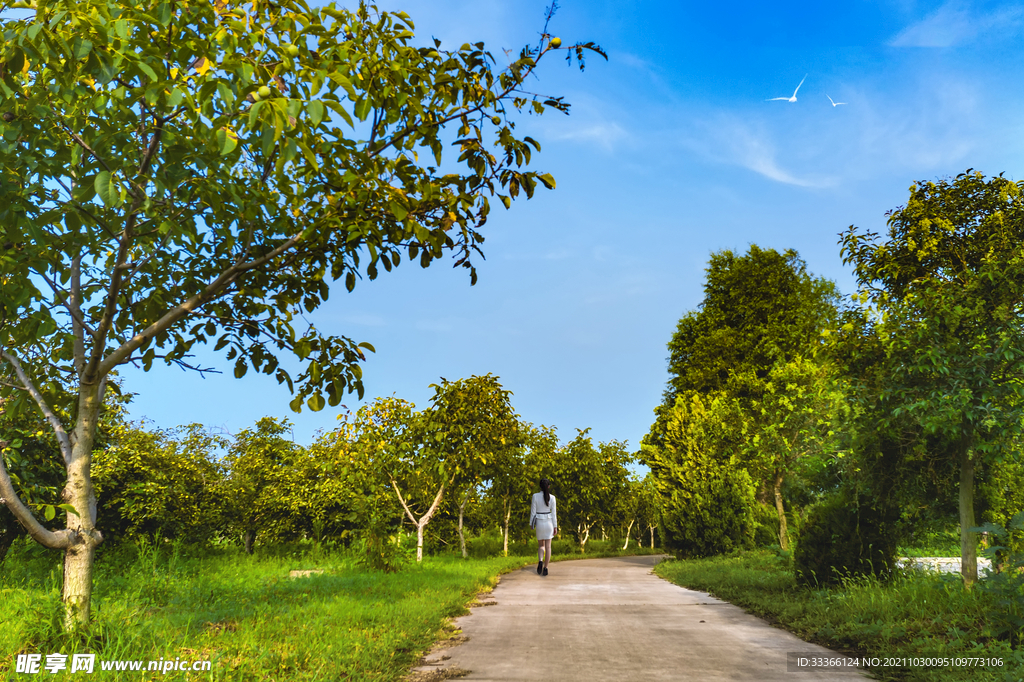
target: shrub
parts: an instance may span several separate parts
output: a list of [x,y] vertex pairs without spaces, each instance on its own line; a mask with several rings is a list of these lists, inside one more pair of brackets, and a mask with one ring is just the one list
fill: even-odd
[[664,530],[666,547],[673,550],[682,557],[705,557],[725,553],[748,546],[753,541],[755,500],[753,483],[747,471],[733,466],[731,462],[722,462],[696,453],[681,464],[674,486],[666,490],[668,498],[663,508],[662,526]]
[[1013,549],[1021,545],[1024,534],[1024,511],[1016,514],[1005,528],[989,522],[975,531],[991,533],[993,544],[983,552],[990,558],[997,572],[978,584],[978,589],[993,596],[993,608],[989,615],[989,626],[996,637],[1009,640],[1012,647],[1020,647],[1024,642],[1024,553]]
[[776,510],[772,507],[762,504],[756,504],[753,510],[753,521],[752,542],[754,547],[770,547],[779,544],[779,518]]
[[891,575],[895,567],[897,538],[894,526],[899,516],[863,494],[844,487],[812,508],[804,524],[793,555],[795,572],[798,582],[805,584],[837,584],[846,576],[874,575],[885,578]]

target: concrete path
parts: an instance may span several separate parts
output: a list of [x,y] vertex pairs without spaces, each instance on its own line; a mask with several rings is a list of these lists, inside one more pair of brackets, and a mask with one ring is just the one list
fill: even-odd
[[657,680],[747,680],[800,682],[867,679],[866,675],[856,670],[787,672],[787,652],[799,652],[804,657],[826,656],[835,658],[841,655],[804,641],[707,594],[678,587],[650,573],[659,558],[649,556],[552,562],[547,578],[536,575],[535,565],[504,576],[485,603],[454,623],[469,639],[463,644],[428,655],[421,672],[434,671],[435,679],[446,677],[444,670],[469,670],[466,680],[522,680],[552,682],[650,681]]

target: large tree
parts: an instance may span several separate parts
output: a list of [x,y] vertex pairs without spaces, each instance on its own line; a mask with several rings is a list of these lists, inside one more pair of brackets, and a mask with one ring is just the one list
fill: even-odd
[[885,380],[878,393],[884,411],[881,426],[909,418],[938,443],[959,468],[959,499],[962,575],[968,586],[977,580],[977,540],[975,532],[975,474],[978,464],[1002,460],[1012,437],[1020,433],[1024,404],[1024,188],[1000,176],[991,179],[970,170],[954,178],[936,182],[920,182],[911,187],[908,204],[889,213],[887,238],[852,227],[842,235],[844,260],[854,264],[862,298],[874,324]]
[[424,413],[423,428],[424,447],[448,472],[448,487],[458,499],[458,532],[463,558],[468,557],[463,528],[465,507],[472,493],[495,468],[501,465],[501,454],[518,446],[519,434],[518,421],[510,402],[511,393],[502,387],[497,377],[489,374],[451,381],[442,378],[441,384],[432,385],[436,393],[431,399],[431,407]]
[[[89,622],[94,549],[101,541],[90,469],[96,428],[111,372],[128,362],[148,370],[158,360],[188,367],[192,348],[212,341],[241,377],[248,369],[273,375],[296,394],[291,407],[337,405],[347,389],[362,392],[360,362],[368,345],[321,333],[302,317],[321,306],[339,278],[350,290],[364,273],[371,279],[408,258],[426,266],[451,252],[476,281],[473,257],[479,250],[491,197],[507,206],[520,192],[530,196],[538,184],[554,187],[551,176],[525,169],[538,143],[515,132],[516,113],[568,108],[561,98],[535,95],[523,87],[544,57],[557,49],[579,60],[593,44],[561,45],[544,31],[537,46],[525,48],[500,70],[481,42],[446,50],[438,43],[415,48],[412,19],[362,3],[353,9],[311,8],[302,0],[244,2],[143,0],[0,0],[3,40],[0,82],[0,357],[54,431],[67,474],[63,501],[73,508],[64,530],[49,531],[20,500],[7,475],[0,469],[0,495],[36,541],[65,553],[63,597],[68,625]],[[48,388],[59,381],[73,389],[64,419]],[[304,368],[294,377],[278,361],[281,353],[297,356]],[[443,144],[455,140],[458,158],[442,163]],[[25,9],[21,18],[7,18],[12,7]]]
[[[781,252],[752,245],[746,254],[736,254],[729,250],[712,254],[707,266],[703,300],[697,309],[681,318],[669,346],[669,378],[664,404],[669,409],[684,392],[695,391],[703,395],[733,387],[736,375],[749,372],[763,381],[777,363],[808,355],[820,344],[822,330],[835,324],[838,293],[833,281],[811,275],[795,250]],[[744,380],[744,391],[758,390],[752,382]]]
[[763,481],[774,502],[779,522],[779,544],[782,550],[790,549],[783,490],[784,481],[804,460],[815,458],[820,462],[827,461],[838,452],[841,441],[836,432],[843,416],[848,414],[845,395],[827,362],[798,357],[788,362],[776,364],[770,371],[757,392],[745,405],[736,399],[736,407],[742,418],[741,461],[757,480]]

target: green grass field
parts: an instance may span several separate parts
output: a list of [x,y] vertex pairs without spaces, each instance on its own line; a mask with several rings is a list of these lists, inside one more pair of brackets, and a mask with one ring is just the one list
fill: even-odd
[[[428,556],[420,566],[412,562],[399,572],[388,574],[361,568],[348,553],[322,551],[308,545],[263,550],[250,557],[235,548],[189,548],[167,543],[102,548],[96,564],[93,624],[88,635],[67,635],[60,628],[58,554],[25,542],[17,546],[0,567],[0,602],[3,606],[0,634],[0,677],[13,676],[17,653],[56,654],[68,655],[68,669],[74,653],[95,653],[97,670],[88,679],[111,680],[177,679],[214,680],[399,680],[428,648],[443,635],[452,617],[466,613],[466,605],[477,593],[494,585],[499,574],[536,561],[535,543],[513,544],[514,556],[462,558],[450,555]],[[154,661],[211,661],[210,672],[100,671],[99,661],[129,660]],[[584,556],[567,541],[558,541],[559,559],[623,555],[612,542],[591,541]],[[292,579],[290,570],[323,569],[324,574]],[[66,671],[53,675],[47,677],[86,677]],[[477,554],[492,547],[474,543]]]
[[[97,661],[121,659],[212,661],[210,673],[95,672],[90,678],[113,680],[166,679],[267,680],[397,680],[440,635],[449,618],[463,613],[467,602],[479,591],[494,584],[497,574],[524,565],[524,557],[464,560],[452,557],[430,557],[393,575],[364,570],[343,554],[297,552],[293,554],[248,556],[233,549],[210,549],[202,556],[187,556],[171,547],[127,547],[101,555],[96,567],[94,624],[88,637],[62,635],[57,618],[59,574],[54,553],[26,546],[4,563],[0,587],[4,624],[0,631],[0,650],[9,655],[0,661],[0,673],[14,672],[14,653],[34,652],[72,654],[82,652],[96,653]],[[324,568],[323,575],[289,579],[290,569]]]
[[659,563],[655,572],[676,584],[710,593],[781,626],[808,641],[863,656],[899,658],[921,656],[960,657],[997,657],[1005,662],[1001,669],[876,668],[872,671],[882,679],[915,681],[992,680],[1017,682],[1024,678],[1024,649],[1013,650],[1007,642],[992,636],[993,597],[981,590],[965,591],[958,576],[907,571],[887,585],[871,578],[853,579],[834,589],[811,589],[797,586],[788,560],[768,550],[701,560],[675,560]]

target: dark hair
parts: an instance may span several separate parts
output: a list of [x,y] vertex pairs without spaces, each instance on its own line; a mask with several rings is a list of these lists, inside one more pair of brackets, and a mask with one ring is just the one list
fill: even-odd
[[550,483],[548,479],[542,478],[539,482],[540,487],[543,492],[544,496],[545,504],[550,507],[550,499],[551,495],[550,490]]

